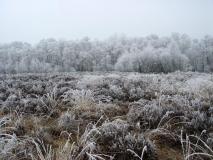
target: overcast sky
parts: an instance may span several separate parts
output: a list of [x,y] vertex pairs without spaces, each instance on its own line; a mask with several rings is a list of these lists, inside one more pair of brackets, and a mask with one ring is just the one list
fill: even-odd
[[34,43],[44,38],[68,39],[78,39],[87,36],[93,39],[95,38],[100,39],[106,38],[116,33],[119,34],[125,34],[128,36],[145,36],[153,33],[162,36],[170,35],[173,32],[187,33],[190,36],[199,38],[207,34],[213,35],[213,0],[0,0],[0,42],[23,41]]

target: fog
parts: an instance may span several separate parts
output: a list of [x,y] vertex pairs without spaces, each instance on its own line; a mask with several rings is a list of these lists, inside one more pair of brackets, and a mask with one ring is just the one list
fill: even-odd
[[156,34],[162,36],[167,36],[174,32],[185,33],[193,37],[199,38],[207,34],[213,35],[213,0],[130,0],[92,0],[88,1],[84,0],[0,0],[0,42],[2,43],[14,41],[26,41],[32,43],[38,42],[41,39],[50,37],[58,39],[78,39],[87,36],[93,39],[103,39],[115,34],[124,34],[128,36],[145,36],[151,34]]

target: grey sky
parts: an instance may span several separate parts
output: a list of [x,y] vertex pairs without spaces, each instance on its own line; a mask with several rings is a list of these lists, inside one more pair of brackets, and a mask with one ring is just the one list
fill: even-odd
[[86,36],[99,39],[106,38],[116,33],[121,34],[125,34],[128,36],[145,36],[153,33],[162,36],[170,35],[173,32],[186,33],[193,37],[197,37],[199,38],[207,34],[213,35],[213,0],[0,0],[0,42],[23,41],[34,43],[44,38],[48,38],[52,37],[58,39],[76,39]]

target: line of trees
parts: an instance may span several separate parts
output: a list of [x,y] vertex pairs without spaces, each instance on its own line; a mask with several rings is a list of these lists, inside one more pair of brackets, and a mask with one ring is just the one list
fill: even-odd
[[163,72],[166,73],[179,70],[184,71],[213,72],[213,37],[207,36],[201,39],[193,39],[185,34],[174,33],[169,37],[159,37],[156,35],[151,35],[146,37],[134,38],[130,38],[123,36],[114,36],[102,41],[95,40],[91,40],[88,38],[84,38],[80,40],[72,41],[49,39],[41,40],[37,45],[32,45],[28,43],[18,42],[13,42],[9,44],[0,44],[0,73],[27,73],[50,72],[90,71],[132,71],[146,73],[152,72],[159,73]]

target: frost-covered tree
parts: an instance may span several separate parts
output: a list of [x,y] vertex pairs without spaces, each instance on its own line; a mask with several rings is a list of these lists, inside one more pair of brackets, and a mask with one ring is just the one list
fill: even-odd
[[91,40],[87,37],[83,38],[84,39],[70,41],[50,39],[43,39],[37,44],[33,46],[27,43],[19,42],[14,42],[7,44],[0,44],[0,73],[4,73],[49,72],[92,71],[111,71],[115,70],[120,71],[130,71],[146,73],[152,72],[159,73],[163,72],[166,73],[179,70],[184,71],[213,72],[213,37],[207,36],[201,39],[191,39],[188,35],[175,33],[168,37],[160,37],[156,35],[152,35],[145,37],[141,37],[129,38],[125,36],[113,36],[105,40],[100,41],[96,40]]

